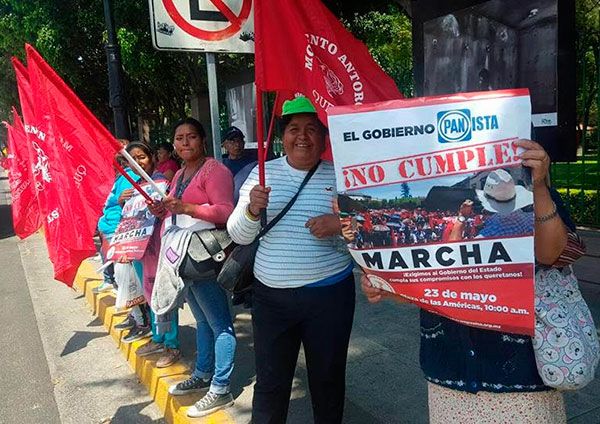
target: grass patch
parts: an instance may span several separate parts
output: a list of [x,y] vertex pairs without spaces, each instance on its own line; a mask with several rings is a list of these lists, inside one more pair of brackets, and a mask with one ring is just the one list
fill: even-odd
[[593,156],[586,156],[585,162],[581,159],[575,162],[563,162],[553,163],[551,167],[551,177],[553,186],[560,188],[572,188],[588,190],[598,190],[600,187],[600,163],[597,154]]

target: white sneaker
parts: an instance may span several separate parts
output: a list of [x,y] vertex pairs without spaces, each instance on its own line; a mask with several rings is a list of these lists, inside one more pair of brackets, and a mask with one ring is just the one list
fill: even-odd
[[202,417],[213,413],[219,410],[233,405],[234,401],[231,393],[223,394],[217,394],[209,391],[206,395],[187,410],[187,417]]

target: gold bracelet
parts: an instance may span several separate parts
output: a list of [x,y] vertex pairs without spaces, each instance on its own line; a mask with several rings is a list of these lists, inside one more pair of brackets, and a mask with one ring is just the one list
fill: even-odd
[[556,204],[553,201],[553,211],[549,214],[538,217],[535,217],[535,222],[538,223],[543,223],[553,219],[554,218],[558,215]]
[[245,214],[247,218],[254,222],[259,221],[260,217],[261,216],[256,216],[249,210],[249,206],[247,206],[245,210]]

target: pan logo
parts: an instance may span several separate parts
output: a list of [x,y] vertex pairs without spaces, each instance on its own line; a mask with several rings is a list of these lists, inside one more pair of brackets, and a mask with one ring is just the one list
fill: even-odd
[[437,113],[438,129],[438,141],[441,143],[449,143],[467,141],[471,139],[472,131],[470,109],[460,109],[462,110],[443,111]]
[[499,128],[498,115],[493,115],[471,116],[471,111],[467,109],[454,110],[438,112],[437,116],[438,126],[438,141],[441,143],[450,143],[467,141],[471,140],[473,132],[480,131],[485,131],[496,130]]

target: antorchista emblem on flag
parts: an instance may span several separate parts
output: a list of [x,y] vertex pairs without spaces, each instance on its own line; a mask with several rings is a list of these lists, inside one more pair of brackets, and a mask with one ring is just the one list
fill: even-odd
[[[35,177],[39,177],[41,174],[41,178],[44,182],[48,183],[52,182],[51,173],[50,175],[48,157],[40,146],[36,142],[32,142],[32,145],[37,155],[37,160],[33,167],[33,173]],[[44,185],[38,180],[36,183],[36,188],[39,192],[44,189]]]
[[331,97],[334,97],[339,95],[343,95],[344,91],[344,86],[341,81],[333,71],[324,63],[319,59],[319,66],[323,74],[324,81],[328,92]]
[[335,104],[340,104],[337,98],[344,95],[347,87],[351,88],[352,95],[349,99],[355,104],[362,104],[365,98],[364,87],[361,77],[345,52],[335,43],[322,36],[314,34],[305,34],[307,42],[305,52],[305,68],[313,72],[320,72],[322,76],[327,92],[329,99],[325,98],[325,93],[319,93],[315,88],[313,91],[314,98],[320,107],[326,110]]

